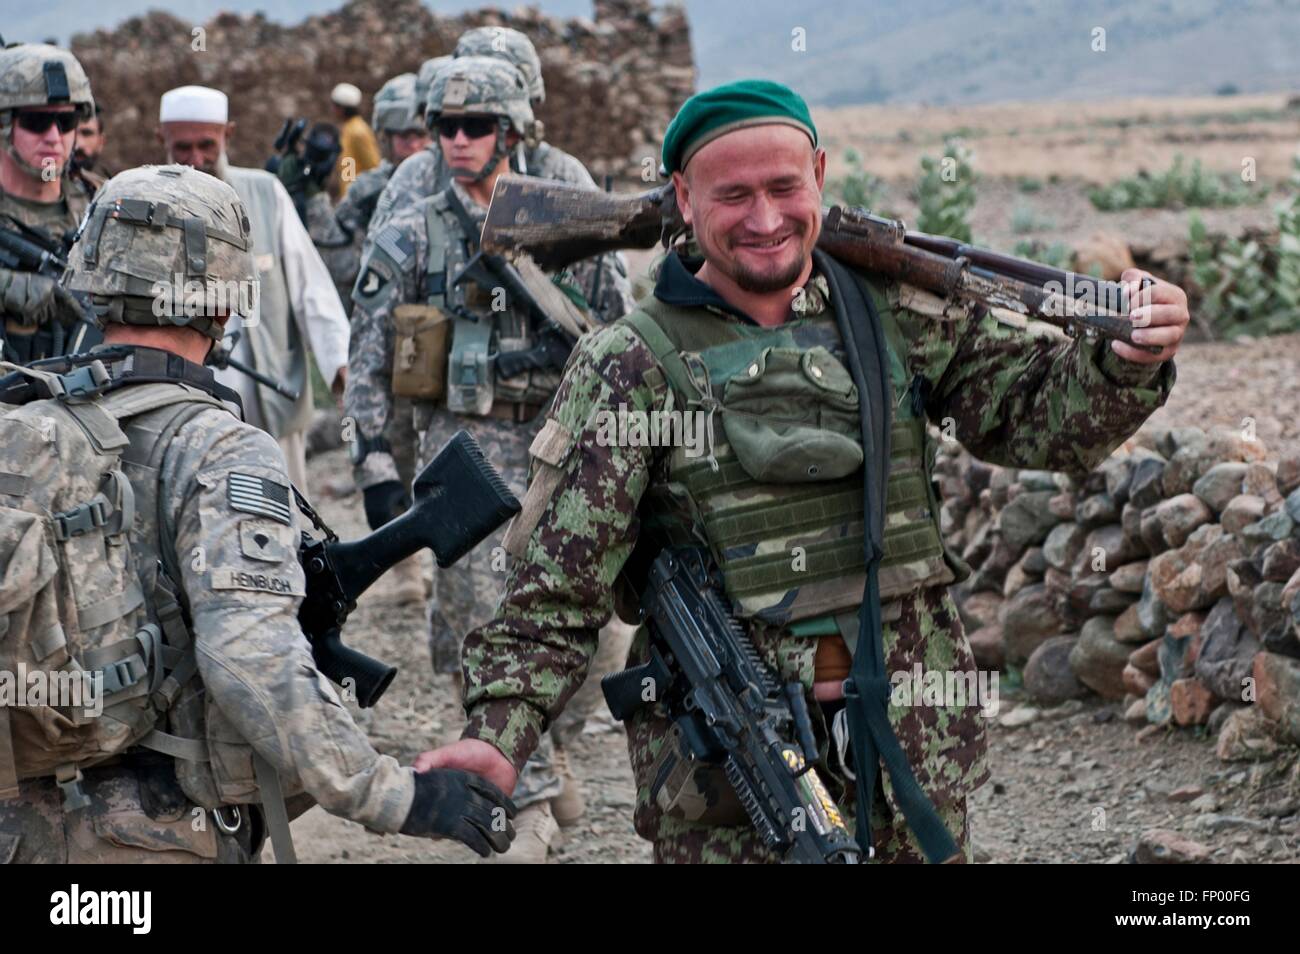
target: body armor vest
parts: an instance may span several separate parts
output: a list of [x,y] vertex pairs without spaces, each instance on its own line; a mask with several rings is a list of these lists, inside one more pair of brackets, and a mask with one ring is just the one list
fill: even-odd
[[560,375],[557,369],[523,371],[508,379],[498,376],[492,356],[499,352],[526,351],[538,345],[527,308],[497,297],[506,294],[502,289],[484,288],[471,280],[454,282],[477,249],[477,236],[466,236],[449,199],[450,188],[434,195],[424,210],[428,245],[423,287],[424,303],[445,315],[451,322],[451,342],[447,363],[446,396],[448,408],[457,413],[486,416],[496,402],[540,405],[550,400],[559,384]]
[[[667,482],[652,482],[641,505],[642,535],[655,552],[663,546],[706,542],[716,559],[736,615],[782,626],[825,617],[856,617],[865,584],[862,444],[857,418],[858,395],[848,372],[828,348],[799,343],[797,331],[810,320],[797,318],[778,328],[766,328],[723,318],[705,309],[675,307],[650,297],[625,319],[654,352],[671,388],[673,409],[721,418],[725,427],[703,425],[713,445],[709,456],[690,460],[683,446],[674,446],[667,463]],[[881,602],[956,579],[945,558],[938,526],[938,500],[931,483],[932,448],[927,436],[922,377],[910,379],[904,360],[906,349],[891,308],[877,289],[868,285],[887,334],[893,408],[880,582]],[[769,445],[788,459],[784,469],[765,458],[763,441],[753,439],[766,426],[779,438]],[[834,441],[845,436],[856,442],[855,451]],[[770,377],[768,400],[761,400],[765,379]],[[809,633],[825,634],[813,624]]]

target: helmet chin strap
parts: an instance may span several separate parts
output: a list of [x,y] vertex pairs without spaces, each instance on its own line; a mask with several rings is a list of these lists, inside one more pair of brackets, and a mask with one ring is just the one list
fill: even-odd
[[[11,119],[4,127],[3,142],[3,148],[20,170],[32,178],[37,180],[46,181],[43,169],[28,162],[19,155],[13,142],[13,123]],[[66,160],[58,170],[59,175],[55,178],[61,178],[66,170]]]
[[499,117],[495,137],[495,143],[492,155],[478,172],[473,175],[471,181],[480,182],[487,178],[503,158],[507,158],[509,154],[509,149],[506,142],[507,132],[509,128],[509,120],[504,117]]

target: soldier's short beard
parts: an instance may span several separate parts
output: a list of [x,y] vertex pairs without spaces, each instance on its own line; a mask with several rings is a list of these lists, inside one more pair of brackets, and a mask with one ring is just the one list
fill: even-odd
[[808,257],[804,256],[794,261],[788,268],[775,273],[762,273],[754,272],[738,265],[730,277],[742,290],[753,293],[768,293],[782,290],[791,286],[799,277],[808,263]]

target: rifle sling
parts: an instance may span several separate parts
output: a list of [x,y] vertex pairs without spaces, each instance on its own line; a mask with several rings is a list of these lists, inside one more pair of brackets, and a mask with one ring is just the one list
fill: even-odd
[[[931,802],[917,782],[888,717],[890,686],[885,664],[878,574],[883,550],[882,540],[893,406],[885,335],[877,310],[861,279],[820,250],[813,250],[814,259],[828,281],[834,313],[845,347],[851,374],[859,393],[861,426],[866,464],[864,468],[864,551],[868,577],[859,614],[859,632],[849,676],[844,685],[851,746],[856,774],[856,839],[864,855],[872,855],[871,810],[879,765],[883,760],[897,799],[929,862],[946,861],[959,851]],[[850,316],[866,314],[865,327],[856,327]]]

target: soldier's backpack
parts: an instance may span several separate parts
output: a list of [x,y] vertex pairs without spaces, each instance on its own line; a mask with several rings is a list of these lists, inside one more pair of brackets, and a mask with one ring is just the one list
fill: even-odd
[[[18,406],[0,405],[0,565],[0,799],[16,796],[18,779],[54,776],[63,790],[65,809],[83,808],[88,801],[79,784],[82,769],[125,751],[153,734],[169,740],[155,729],[197,668],[178,602],[157,566],[138,566],[129,539],[137,513],[157,512],[156,476],[167,443],[190,417],[222,402],[200,389],[174,383],[143,383],[102,393],[109,381],[102,362],[96,361],[62,375],[0,363],[0,370],[24,374],[43,398]],[[125,428],[143,425],[157,438],[134,450]],[[134,488],[123,466],[145,468]]]

